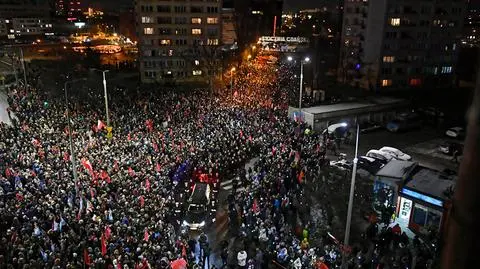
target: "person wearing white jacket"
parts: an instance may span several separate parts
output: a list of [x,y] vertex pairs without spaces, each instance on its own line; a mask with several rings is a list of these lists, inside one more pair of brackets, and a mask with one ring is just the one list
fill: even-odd
[[247,254],[245,250],[242,250],[238,252],[237,257],[238,266],[242,268],[246,266],[247,256]]

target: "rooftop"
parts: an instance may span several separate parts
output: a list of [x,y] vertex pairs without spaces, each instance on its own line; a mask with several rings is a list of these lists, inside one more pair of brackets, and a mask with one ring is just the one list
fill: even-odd
[[384,106],[404,104],[407,102],[403,99],[399,99],[388,97],[375,97],[371,98],[358,100],[354,102],[349,102],[341,103],[326,105],[315,106],[315,107],[304,108],[303,111],[308,113],[315,114],[319,114],[332,112],[349,111],[358,109],[379,107]]
[[454,186],[456,181],[456,177],[450,178],[446,176],[442,173],[438,171],[420,166],[415,169],[411,179],[405,186],[409,189],[417,191],[442,200],[447,200],[448,198],[444,193],[449,187]]
[[418,164],[414,162],[398,160],[393,159],[377,172],[376,176],[379,177],[395,179],[403,180],[407,178]]

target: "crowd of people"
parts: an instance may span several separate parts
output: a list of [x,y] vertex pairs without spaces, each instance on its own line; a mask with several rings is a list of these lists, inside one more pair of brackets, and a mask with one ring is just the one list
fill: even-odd
[[[181,234],[173,211],[175,183],[170,175],[185,161],[215,177],[222,179],[237,176],[243,190],[234,190],[228,200],[229,225],[235,239],[234,247],[222,246],[222,265],[234,268],[265,268],[273,264],[282,268],[320,268],[337,262],[328,260],[324,246],[315,248],[309,244],[317,221],[311,217],[305,186],[318,178],[325,153],[319,136],[310,132],[305,124],[289,120],[286,114],[287,94],[277,82],[287,79],[289,73],[274,66],[252,62],[239,67],[234,87],[212,96],[208,91],[200,90],[184,93],[172,91],[160,92],[138,92],[122,91],[110,96],[112,137],[107,133],[101,104],[96,106],[97,95],[82,99],[72,95],[68,105],[69,123],[64,99],[50,96],[42,89],[18,86],[9,88],[7,94],[12,125],[0,123],[0,238],[0,268],[173,268],[173,264],[191,268],[201,268],[215,246],[193,240],[188,234]],[[254,157],[259,158],[252,169],[245,171],[238,168]],[[198,247],[203,258],[195,259]]]

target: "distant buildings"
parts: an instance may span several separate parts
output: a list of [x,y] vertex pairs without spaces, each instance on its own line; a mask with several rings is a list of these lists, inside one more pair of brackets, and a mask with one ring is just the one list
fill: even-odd
[[221,40],[223,45],[232,45],[236,42],[237,38],[235,26],[235,10],[232,8],[222,8],[221,16],[222,30],[222,38]]
[[78,20],[81,16],[82,14],[81,5],[81,1],[79,0],[55,0],[55,14],[56,16],[65,17],[70,21],[74,21]]
[[48,35],[53,35],[53,25],[49,15],[50,9],[48,5],[39,1],[37,3],[30,1],[9,1],[5,4],[0,1],[0,38],[4,43],[6,40],[27,39],[34,39]]
[[222,2],[217,0],[188,0],[184,1],[138,0],[135,4],[135,11],[139,49],[140,70],[142,82],[154,82],[200,80],[204,80],[209,77],[211,70],[207,66],[217,59],[211,55],[221,42],[221,20]]
[[471,47],[478,47],[480,44],[480,5],[476,5],[470,4],[467,10],[465,19],[464,30],[464,34],[462,38],[462,44]]
[[453,85],[455,68],[466,8],[464,0],[427,0],[407,1],[385,0],[346,0],[344,4],[344,10],[341,46],[341,56],[338,75],[340,81],[356,86],[372,90],[403,89],[414,87],[428,87]]

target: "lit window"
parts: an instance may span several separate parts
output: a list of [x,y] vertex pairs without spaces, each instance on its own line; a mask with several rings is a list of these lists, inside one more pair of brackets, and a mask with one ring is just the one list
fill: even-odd
[[173,50],[168,50],[168,56],[173,56]]
[[393,26],[400,26],[400,18],[391,18],[390,20],[390,24]]
[[147,35],[152,35],[154,31],[154,29],[149,27],[145,28],[144,29],[144,34]]
[[207,20],[207,24],[217,24],[218,22],[218,18],[214,17],[208,17]]
[[261,15],[263,15],[263,12],[262,11],[254,10],[253,9],[252,14]]
[[144,16],[142,16],[141,19],[142,23],[153,23],[154,21],[152,17]]
[[191,23],[194,24],[201,24],[202,20],[201,18],[191,18]]
[[193,70],[192,73],[194,76],[198,76],[202,74],[202,71],[200,70]]
[[387,63],[391,63],[395,61],[395,56],[384,56],[383,58],[383,62]]
[[167,39],[161,39],[160,41],[160,45],[171,45],[171,40]]
[[393,85],[392,84],[392,80],[387,79],[383,79],[385,80],[382,80],[382,86],[384,87]]
[[446,66],[442,67],[441,73],[443,74],[447,74],[452,73],[452,67],[450,66]]
[[201,35],[202,34],[202,30],[198,28],[193,28],[192,31],[192,35]]
[[412,78],[411,80],[410,78],[409,84],[412,86],[417,86],[421,85],[421,79],[417,78]]
[[9,20],[5,20],[5,23],[10,23],[10,21]]
[[195,60],[194,63],[197,67],[199,64],[199,60]]
[[208,39],[207,41],[207,45],[217,45],[219,44],[219,40],[217,39]]

